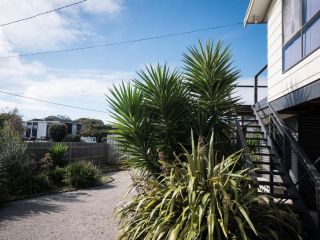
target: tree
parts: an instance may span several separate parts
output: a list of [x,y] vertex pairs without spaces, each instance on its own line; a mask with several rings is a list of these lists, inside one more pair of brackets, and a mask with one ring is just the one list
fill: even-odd
[[70,122],[72,121],[70,117],[63,115],[59,115],[55,116],[49,116],[44,119],[47,121],[55,121],[66,122]]
[[91,137],[96,137],[97,141],[100,142],[105,136],[106,138],[108,134],[108,130],[112,129],[110,125],[105,125],[102,120],[97,119],[85,118],[81,118],[75,121],[76,122],[81,124],[80,136]]
[[23,131],[22,117],[19,112],[17,108],[15,108],[12,110],[7,112],[1,113],[0,114],[0,129],[2,129],[6,126],[8,126],[18,133],[21,134]]
[[52,124],[50,128],[49,129],[49,134],[51,137],[53,141],[58,142],[62,141],[64,138],[68,133],[68,129],[66,125],[64,124],[60,124],[60,123],[58,124]]

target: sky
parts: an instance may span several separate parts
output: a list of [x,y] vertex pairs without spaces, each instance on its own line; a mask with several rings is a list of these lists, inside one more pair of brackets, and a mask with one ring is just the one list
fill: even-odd
[[[112,120],[110,116],[106,98],[109,94],[109,89],[122,82],[127,82],[136,77],[136,71],[143,69],[147,64],[167,63],[171,68],[182,67],[182,54],[187,51],[187,47],[197,44],[199,40],[204,42],[210,39],[214,41],[222,40],[226,46],[230,45],[233,54],[234,64],[242,73],[238,84],[252,84],[254,75],[267,63],[267,47],[266,26],[261,24],[246,26],[240,25],[185,35],[120,45],[69,52],[23,57],[17,56],[20,54],[80,47],[105,43],[124,41],[205,28],[242,22],[248,5],[249,0],[160,0],[87,0],[86,2],[55,12],[0,28],[0,90],[29,97],[102,111],[103,113],[70,108],[43,103],[7,95],[0,93],[0,111],[7,111],[17,107],[24,119],[41,118],[51,115],[66,115],[73,119],[87,117],[100,119],[107,123]],[[0,24],[27,17],[76,2],[77,0],[0,0]],[[250,103],[253,98],[253,89],[239,91],[243,97],[243,101]],[[1,57],[13,55],[18,57],[6,58]],[[261,92],[261,98],[266,92]]]

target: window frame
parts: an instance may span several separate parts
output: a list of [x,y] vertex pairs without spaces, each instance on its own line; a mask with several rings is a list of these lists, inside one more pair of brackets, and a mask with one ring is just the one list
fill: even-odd
[[[283,33],[284,35],[284,28],[283,21],[284,17],[283,4],[283,0],[282,3],[282,73],[284,73],[288,71],[294,67],[309,56],[316,51],[320,49],[320,42],[318,47],[317,47],[309,53],[305,55],[304,54],[304,46],[303,33],[314,23],[318,20],[320,19],[320,10],[313,16],[307,21],[303,24],[303,19],[305,19],[305,2],[302,0],[302,9],[301,7],[302,15],[302,27],[293,35],[292,35],[290,39],[285,42],[284,43],[284,38]],[[285,49],[296,40],[300,35],[301,46],[301,50],[300,48],[301,54],[301,59],[285,70],[285,66],[285,57],[284,59],[285,53]]]

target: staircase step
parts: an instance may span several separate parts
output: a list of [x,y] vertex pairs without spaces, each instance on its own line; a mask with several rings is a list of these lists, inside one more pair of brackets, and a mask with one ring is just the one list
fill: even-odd
[[275,156],[275,154],[271,153],[261,153],[256,152],[252,153],[252,155],[261,156]]
[[258,120],[254,119],[240,119],[241,122],[258,122]]
[[295,199],[295,197],[291,196],[293,195],[285,194],[280,194],[272,193],[274,194],[269,193],[268,195],[275,198],[284,199]]
[[264,148],[266,148],[270,149],[271,147],[268,145],[260,145],[250,144],[252,145],[248,144],[249,147]]
[[243,124],[240,126],[244,126],[248,128],[257,128],[261,129],[261,126],[257,124],[253,125],[250,125],[253,123],[249,123],[247,124]]
[[266,174],[271,175],[269,174],[274,175],[286,175],[284,173],[280,172],[272,172],[264,170],[257,170],[256,173],[259,174]]
[[258,131],[247,131],[244,133],[249,134],[264,134],[264,132]]
[[250,140],[258,140],[265,141],[268,139],[264,138],[250,137],[245,137],[245,139]]
[[279,165],[279,163],[272,162],[258,161],[252,161],[253,164],[268,165]]
[[259,185],[263,185],[274,186],[284,187],[288,187],[288,184],[286,184],[281,182],[277,182],[263,181],[258,181]]

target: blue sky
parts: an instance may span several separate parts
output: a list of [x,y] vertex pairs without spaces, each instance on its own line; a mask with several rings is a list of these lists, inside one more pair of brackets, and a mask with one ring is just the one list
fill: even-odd
[[[253,77],[266,63],[266,25],[252,25],[245,28],[241,25],[231,27],[169,38],[152,40],[143,42],[80,51],[61,54],[54,54],[12,59],[0,60],[0,89],[32,97],[84,107],[108,111],[104,95],[109,93],[107,88],[122,81],[127,81],[135,76],[135,72],[147,64],[167,63],[173,67],[181,66],[181,58],[187,47],[194,44],[199,40],[205,41],[209,38],[215,40],[222,39],[226,45],[230,45],[234,56],[234,63],[241,71],[242,78],[238,82],[250,83]],[[0,29],[0,56],[24,53],[77,47],[108,42],[114,42],[186,31],[214,26],[224,25],[243,21],[247,6],[249,1],[237,0],[222,1],[198,0],[170,0],[155,1],[149,0],[88,0],[86,3],[55,13],[37,18]],[[106,121],[110,120],[108,114],[89,112],[65,108],[7,96],[0,94],[0,102],[2,110],[17,107],[26,119],[35,117],[39,118],[49,115],[67,115],[72,118],[85,117],[94,117]],[[0,7],[7,13],[0,17],[1,23],[28,16],[74,2],[70,0],[57,1],[33,0],[27,3],[22,3],[18,0],[7,1],[0,0]]]

